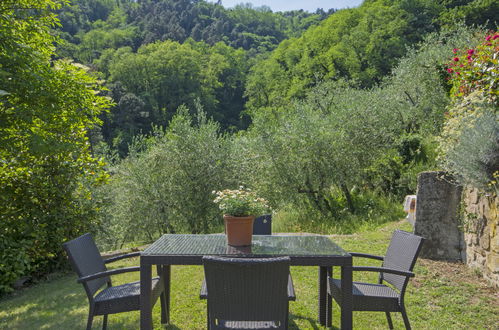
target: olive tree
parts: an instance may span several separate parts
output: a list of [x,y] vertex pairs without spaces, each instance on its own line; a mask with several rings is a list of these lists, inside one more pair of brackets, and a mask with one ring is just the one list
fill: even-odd
[[215,203],[212,191],[227,188],[232,182],[228,164],[228,140],[226,136],[219,133],[219,125],[213,121],[206,118],[203,111],[199,110],[194,120],[185,107],[181,107],[166,129],[155,129],[152,135],[137,138],[131,147],[130,155],[114,168],[111,182],[106,193],[109,199],[107,208],[108,218],[104,230],[109,235],[103,235],[102,240],[114,244],[136,240],[146,240],[150,241],[164,233],[206,233],[220,228],[222,217]]
[[281,202],[292,201],[298,205],[306,205],[326,215],[334,214],[336,208],[335,201],[330,198],[333,188],[341,192],[351,213],[356,209],[349,190],[362,182],[362,169],[366,167],[381,153],[385,151],[391,139],[390,118],[384,113],[381,100],[375,102],[369,97],[376,91],[355,90],[341,83],[325,83],[311,91],[306,100],[296,102],[288,110],[271,113],[267,111],[258,113],[253,119],[253,126],[247,136],[238,138],[242,144],[248,146],[251,162],[246,164],[244,172],[249,174],[250,178],[246,179],[263,191],[265,196],[277,204]]

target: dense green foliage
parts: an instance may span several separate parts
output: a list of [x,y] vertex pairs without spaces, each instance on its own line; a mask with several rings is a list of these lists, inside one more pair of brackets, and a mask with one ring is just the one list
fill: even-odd
[[[293,98],[303,98],[307,90],[322,80],[336,80],[341,78],[350,80],[352,84],[361,87],[370,87],[381,81],[384,76],[388,74],[406,51],[406,47],[421,40],[426,33],[438,31],[439,27],[438,20],[440,16],[447,12],[447,8],[452,2],[446,5],[424,0],[407,0],[401,1],[385,0],[366,1],[358,8],[337,11],[317,26],[309,29],[300,37],[286,40],[266,59],[253,67],[248,78],[247,92],[248,100],[247,106],[250,110],[265,108],[287,107]],[[490,15],[488,11],[478,16],[475,23],[484,24]]]
[[97,151],[117,148],[121,157],[128,153],[128,146],[135,135],[150,133],[152,124],[166,126],[179,105],[185,104],[190,107],[198,97],[209,115],[219,122],[224,130],[232,131],[246,127],[248,121],[241,118],[245,100],[243,96],[247,72],[253,56],[273,49],[285,38],[298,35],[307,28],[325,18],[329,14],[319,9],[315,15],[302,11],[274,13],[265,7],[254,8],[250,5],[239,5],[232,9],[225,9],[221,5],[203,1],[181,0],[139,1],[79,0],[59,10],[62,25],[59,32],[66,41],[58,45],[58,55],[72,58],[101,72],[103,78],[108,80],[108,87],[116,106],[112,108],[110,114],[101,118],[104,122],[102,130],[94,132],[94,145],[103,142],[107,145],[94,146]]
[[297,210],[311,214],[310,218],[321,216],[328,219],[340,219],[345,217],[345,213],[361,213],[366,201],[360,198],[356,206],[356,197],[374,191],[400,198],[415,190],[417,172],[435,167],[435,136],[439,133],[444,121],[444,113],[449,100],[442,64],[449,60],[448,51],[474,39],[474,30],[461,29],[453,33],[434,34],[427,37],[425,42],[409,50],[409,54],[401,60],[399,64],[380,86],[369,89],[356,89],[341,81],[324,82],[311,89],[304,100],[296,102],[284,109],[263,109],[252,113],[253,124],[248,135],[241,138],[240,144],[245,146],[242,153],[251,153],[251,161],[241,172],[248,175],[244,180],[251,182],[275,204],[281,206],[291,202]]
[[[440,25],[453,26],[444,17],[455,17],[448,12],[473,8],[486,8],[482,1],[436,2],[425,0],[379,0],[367,1],[358,8],[326,12],[319,10],[314,14],[298,11],[274,13],[265,7],[254,8],[249,5],[240,5],[227,10],[218,4],[203,1],[181,0],[140,1],[79,0],[60,10],[62,25],[60,32],[67,42],[59,45],[59,55],[73,58],[101,72],[116,104],[109,115],[102,117],[104,124],[101,131],[94,132],[96,143],[103,141],[111,148],[117,148],[121,157],[125,156],[133,136],[151,132],[152,124],[165,126],[177,107],[183,103],[190,107],[198,97],[209,115],[219,122],[223,130],[231,131],[247,128],[249,121],[242,111],[289,106],[294,98],[304,98],[308,89],[321,81],[347,79],[353,86],[366,87],[373,86],[392,70],[400,57],[404,56],[407,46],[421,40],[426,33],[438,30]],[[474,10],[473,23],[484,23],[491,16],[486,10]],[[463,21],[468,13],[460,16]]]
[[[259,166],[254,166],[255,160],[245,168],[244,173],[251,173],[250,181],[271,196],[273,201],[278,205],[286,202],[294,202],[299,209],[315,209],[326,217],[337,216],[343,207],[348,207],[352,213],[355,209],[350,192],[351,187],[362,185],[362,170],[386,151],[389,141],[393,139],[390,133],[391,121],[382,107],[372,107],[369,93],[334,84],[326,83],[313,90],[305,101],[296,103],[284,112],[268,116],[264,113],[254,117],[250,136],[252,150],[255,154]],[[338,204],[334,197],[334,191],[342,191],[347,205]]]
[[[413,14],[402,7],[403,2],[385,1],[367,1],[358,8],[338,11],[319,25],[306,31],[301,37],[288,40],[280,44],[267,60],[254,67],[250,76],[247,91],[249,99],[248,107],[253,108],[286,106],[293,97],[303,97],[306,89],[314,85],[318,79],[330,79],[347,78],[364,87],[371,86],[389,72],[398,59],[405,53],[405,48],[408,44],[418,41],[424,31],[418,31],[419,26],[410,25],[411,20],[426,18],[416,16],[417,9]],[[433,25],[429,24],[427,29],[431,29]]]
[[[182,42],[190,38],[212,44],[222,41],[235,48],[243,48],[256,53],[273,49],[284,39],[297,35],[326,17],[334,11],[325,12],[320,10],[313,14],[301,10],[282,13],[274,13],[267,7],[253,7],[249,4],[242,4],[228,10],[219,4],[200,0],[148,0],[144,1],[122,0],[118,1],[102,0],[77,0],[70,6],[63,8],[60,12],[63,36],[68,40],[78,45],[76,48],[86,48],[96,42],[105,45],[99,40],[92,39],[91,36],[116,36],[127,31],[131,32],[127,37],[136,47],[156,41],[172,40]],[[91,59],[98,58],[104,47],[97,47]],[[106,48],[114,48],[118,45],[108,44]]]
[[499,3],[495,0],[460,0],[458,1],[446,0],[441,2],[441,6],[445,6],[446,10],[442,11],[437,21],[444,27],[453,27],[460,23],[463,23],[469,26],[476,25],[474,26],[480,25],[487,29],[496,29],[498,22]]
[[0,75],[1,81],[0,102],[0,234],[2,238],[0,245],[0,292],[8,291],[13,280],[30,273],[43,273],[62,265],[61,242],[91,229],[97,220],[95,211],[99,206],[88,201],[93,197],[89,188],[104,181],[107,174],[102,171],[102,163],[90,156],[87,129],[99,123],[97,116],[110,102],[97,94],[100,89],[95,79],[90,77],[82,68],[65,61],[50,61],[54,51],[52,43],[56,40],[49,32],[57,21],[51,11],[61,4],[57,1],[15,1],[0,2]]
[[[222,146],[216,139],[206,139],[207,157],[212,149],[230,158],[228,162],[219,161],[218,173],[225,173],[216,181],[233,186],[240,184],[249,186],[269,201],[273,208],[291,215],[290,222],[294,228],[313,228],[317,230],[325,224],[335,226],[340,221],[369,222],[373,219],[398,217],[398,213],[389,211],[394,208],[389,198],[401,198],[415,190],[417,173],[436,167],[436,137],[442,128],[449,99],[444,63],[449,62],[449,49],[464,47],[468,42],[477,43],[476,30],[461,28],[452,33],[431,34],[420,44],[412,48],[380,85],[369,89],[358,89],[343,81],[325,81],[310,89],[303,100],[296,100],[286,109],[261,110],[252,112],[252,125],[247,131],[236,134]],[[174,168],[156,168],[158,162],[151,160],[150,151],[127,158],[120,166],[134,165],[134,174],[128,176],[135,184],[158,185],[163,188],[153,188],[175,205],[184,205],[177,201],[178,195],[164,190],[172,175],[182,177]],[[116,200],[122,200],[110,212],[117,220],[113,228],[133,228],[134,234],[142,231],[131,225],[122,226],[125,218],[132,222],[138,215],[124,206],[129,205],[143,213],[156,208],[145,202],[151,197],[150,189],[129,189],[128,185],[116,180],[115,189],[110,195]],[[162,232],[177,231],[199,232],[199,228],[176,223]],[[179,163],[192,152],[199,152],[196,142],[189,142],[194,146],[177,155]],[[193,173],[206,173],[203,163],[192,162],[189,168]],[[198,191],[199,198],[220,187],[212,181],[212,188],[202,184],[204,191]],[[211,200],[206,197],[196,208],[203,206],[206,212],[213,207]],[[167,149],[168,140],[153,138],[155,144]],[[164,216],[150,217],[164,224],[171,222]],[[161,232],[162,228],[157,225],[148,227]],[[142,210],[134,199],[147,206]],[[166,214],[179,214],[180,210],[172,210]],[[184,183],[186,191],[191,191],[190,184]],[[188,134],[201,134],[195,129]],[[201,230],[215,228],[209,225]],[[119,173],[115,178],[123,178]],[[213,224],[217,223],[215,215]]]
[[180,108],[178,114],[174,117],[165,131],[157,130],[151,138],[142,137],[133,144],[130,156],[113,169],[114,174],[110,183],[106,188],[106,195],[112,199],[104,211],[108,218],[103,225],[103,231],[108,234],[101,240],[112,246],[135,240],[152,240],[162,233],[188,232],[193,233],[206,233],[219,228],[221,221],[221,214],[213,200],[212,190],[220,190],[230,185],[230,170],[227,138],[219,133],[219,125],[208,119],[200,109],[194,123],[186,108]]
[[191,40],[183,44],[173,41],[156,42],[142,47],[135,53],[127,49],[118,49],[119,57],[114,56],[109,62],[109,68],[112,93],[118,104],[110,116],[105,119],[104,130],[104,137],[120,149],[121,154],[125,154],[127,146],[135,135],[141,132],[146,133],[151,129],[152,124],[165,126],[178,107],[183,104],[192,108],[196,100],[202,103],[209,116],[225,124],[225,128],[239,126],[239,114],[243,107],[242,99],[244,80],[247,64],[244,52],[227,46],[221,42],[212,46]]
[[484,189],[497,192],[499,188],[498,182],[499,174],[499,114],[498,110],[499,102],[499,34],[496,32],[485,37],[484,41],[478,45],[466,45],[466,48],[454,49],[454,57],[448,69],[452,86],[451,94],[454,102],[449,108],[449,115],[442,134],[441,145],[443,165],[457,177],[463,184],[467,184]]

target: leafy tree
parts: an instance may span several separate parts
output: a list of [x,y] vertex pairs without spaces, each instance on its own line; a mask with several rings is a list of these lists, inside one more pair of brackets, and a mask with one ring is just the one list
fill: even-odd
[[[126,91],[115,96],[120,108],[113,109],[112,116],[106,125],[111,126],[110,139],[114,139],[121,134],[117,142],[123,155],[125,150],[133,135],[141,131],[146,134],[154,124],[165,126],[176,108],[183,104],[192,107],[198,98],[206,109],[208,115],[221,123],[225,129],[241,127],[239,115],[243,108],[243,97],[245,74],[247,70],[246,53],[242,50],[236,50],[222,43],[218,43],[213,46],[190,39],[183,44],[172,41],[158,42],[141,47],[136,54],[124,47],[113,53],[121,56],[110,56],[109,60],[110,81],[120,82],[120,87]],[[140,120],[135,117],[123,117],[128,103],[121,100],[127,93],[132,93],[141,100]]]
[[464,23],[469,26],[475,25],[476,26],[482,26],[488,29],[496,29],[499,22],[497,14],[499,11],[499,3],[494,0],[465,0],[463,1],[443,1],[446,8],[440,15],[440,17],[436,20],[445,27],[451,28],[456,26],[456,24]]
[[295,97],[302,98],[308,89],[315,85],[317,81],[344,78],[357,82],[360,87],[369,87],[380,81],[382,77],[388,74],[397,62],[405,53],[407,45],[419,41],[424,33],[430,32],[434,28],[430,24],[414,25],[413,21],[430,22],[431,15],[427,15],[425,9],[430,6],[423,2],[411,1],[380,1],[366,1],[358,8],[339,10],[318,25],[307,30],[301,37],[284,41],[278,47],[267,59],[253,67],[248,78],[247,92],[248,100],[247,107],[251,109],[286,106]]
[[132,145],[130,155],[112,170],[116,173],[106,190],[106,194],[111,201],[107,210],[109,218],[106,224],[107,235],[103,234],[101,240],[115,246],[127,241],[136,240],[153,240],[163,233],[206,233],[220,228],[222,218],[214,199],[213,190],[219,190],[235,185],[231,180],[228,163],[229,159],[227,137],[219,134],[219,125],[208,119],[198,104],[197,118],[193,119],[189,114],[187,108],[181,106],[166,130],[156,130],[152,136],[139,136]]
[[[206,1],[178,0],[141,1],[123,0],[115,2],[107,0],[75,0],[72,5],[61,10],[60,14],[62,23],[61,36],[71,43],[60,47],[61,51],[88,64],[95,54],[79,54],[72,45],[87,43],[81,47],[88,52],[89,47],[96,43],[94,30],[97,29],[103,38],[109,40],[113,34],[115,42],[119,34],[134,32],[135,49],[142,45],[158,41],[172,40],[182,42],[190,38],[213,45],[222,41],[235,48],[241,48],[257,53],[274,49],[279,42],[290,36],[297,36],[311,26],[326,18],[332,11],[326,12],[322,11],[312,14],[302,11],[294,11],[282,13],[274,13],[267,7],[254,7],[248,4],[225,10],[221,5]],[[102,29],[103,22],[113,28]],[[105,43],[108,48],[115,47],[110,43]],[[99,47],[96,52],[102,52]]]
[[439,168],[436,159],[438,142],[436,138],[440,133],[444,125],[446,108],[449,104],[450,100],[448,96],[449,88],[446,78],[447,73],[443,64],[449,60],[449,54],[448,49],[461,48],[468,43],[478,42],[477,34],[481,30],[474,28],[468,28],[461,26],[457,30],[430,34],[426,36],[424,41],[419,44],[409,48],[406,56],[400,60],[390,76],[387,76],[380,86],[379,93],[371,96],[375,103],[379,98],[386,110],[393,115],[391,126],[396,132],[391,151],[381,157],[366,172],[366,181],[369,187],[376,189],[382,188],[382,192],[393,194],[400,197],[415,191],[417,182],[417,172]]
[[53,61],[55,38],[50,31],[58,22],[52,11],[60,7],[63,2],[54,0],[7,0],[0,2],[0,213],[0,231],[2,238],[0,259],[0,292],[8,291],[13,280],[23,275],[44,273],[62,265],[65,261],[61,247],[62,242],[91,229],[96,220],[97,204],[91,205],[87,202],[93,198],[88,187],[100,184],[106,180],[103,164],[90,155],[87,131],[99,122],[97,115],[111,103],[98,94],[101,89],[96,80],[87,74],[83,68],[66,61]]
[[448,96],[449,88],[446,69],[444,65],[449,59],[448,49],[461,48],[468,43],[478,43],[477,34],[482,30],[475,28],[469,28],[462,26],[452,31],[428,34],[421,43],[408,48],[407,55],[401,59],[392,72],[381,84],[387,95],[387,104],[397,116],[402,131],[408,134],[414,133],[429,136],[438,135],[443,125],[445,109],[450,100]]
[[291,201],[295,203],[296,207],[316,210],[326,217],[336,217],[340,209],[331,194],[336,189],[342,193],[350,212],[355,212],[355,205],[349,189],[362,183],[362,169],[368,166],[377,157],[385,151],[391,139],[390,116],[384,110],[381,104],[373,104],[370,92],[352,89],[346,84],[324,83],[312,90],[305,101],[297,102],[285,111],[271,113],[267,112],[260,112],[253,117],[253,125],[250,131],[250,151],[255,155],[245,169],[252,176],[247,181],[253,183],[257,189],[277,205]]
[[293,102],[291,106],[280,109],[271,107],[252,112],[253,124],[248,133],[238,137],[235,150],[249,155],[249,161],[238,172],[245,173],[239,181],[250,182],[277,206],[292,202],[294,209],[317,212],[328,218],[338,217],[345,206],[355,213],[365,209],[367,201],[358,198],[360,192],[367,190],[385,195],[394,195],[400,197],[414,190],[418,172],[436,167],[436,145],[435,136],[440,133],[444,122],[444,114],[449,101],[445,67],[441,65],[449,59],[448,49],[461,46],[473,39],[478,29],[462,28],[452,33],[448,32],[429,35],[423,43],[409,49],[407,54],[379,86],[368,89],[357,89],[355,83],[341,80],[321,82],[309,90],[303,100]]
[[105,24],[104,23],[102,27],[93,29],[83,35],[80,43],[77,47],[75,59],[76,59],[83,63],[91,63],[100,57],[105,50],[112,49],[117,49],[123,47],[135,47],[137,31],[135,27],[126,27],[112,28]]
[[56,11],[61,23],[61,30],[70,34],[70,35],[74,35],[83,30],[85,31],[90,29],[90,24],[98,20],[106,20],[117,4],[125,3],[131,1],[123,0],[75,0],[66,6],[58,8]]
[[[110,81],[120,81],[126,90],[139,96],[147,103],[151,119],[161,119],[161,111],[168,111],[172,114],[179,105],[184,104],[192,105],[195,98],[199,96],[208,109],[212,109],[215,101],[211,93],[212,88],[203,83],[206,79],[202,70],[201,54],[194,49],[190,44],[181,44],[171,41],[152,43],[142,47],[135,53],[123,53],[120,58],[115,58],[110,65]],[[159,124],[165,123],[155,121]]]

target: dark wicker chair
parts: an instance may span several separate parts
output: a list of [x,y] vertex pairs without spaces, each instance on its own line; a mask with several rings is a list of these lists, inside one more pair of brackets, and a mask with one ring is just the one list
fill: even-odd
[[271,214],[267,214],[255,218],[253,228],[253,235],[272,235],[272,216]]
[[[254,222],[253,231],[253,235],[272,235],[272,214],[267,214],[255,218]],[[288,282],[288,294],[289,292],[288,300],[295,301],[296,299],[293,282],[291,275],[289,273]],[[201,287],[200,298],[203,299],[207,299],[206,281],[204,279]]]
[[[140,310],[140,282],[134,282],[116,286],[112,286],[112,284],[110,276],[127,272],[139,271],[141,267],[130,267],[108,270],[105,264],[125,258],[139,256],[140,252],[132,253],[111,258],[104,261],[101,256],[95,242],[90,234],[85,234],[62,245],[67,253],[72,267],[79,277],[77,282],[82,283],[87,294],[89,302],[89,313],[87,325],[87,330],[91,329],[94,315],[103,315],[103,329],[107,328],[107,315],[111,314],[136,310]],[[161,295],[162,319],[163,323],[166,319],[166,302],[164,294],[164,286],[159,278],[152,278],[152,290],[153,304]],[[104,285],[108,285],[103,290],[99,291]]]
[[[361,257],[374,259],[383,261],[382,267],[370,267],[364,266],[352,267],[352,271],[368,271],[379,272],[379,279],[377,284],[357,282],[353,282],[353,311],[385,311],[390,330],[393,328],[390,312],[401,312],[406,329],[411,329],[409,321],[404,304],[404,296],[406,288],[410,278],[416,276],[412,271],[423,243],[423,238],[401,230],[396,230],[393,235],[385,257],[359,253],[349,253],[354,257]],[[337,302],[341,307],[341,280],[329,278],[329,283],[328,292]],[[384,281],[392,285],[395,289],[383,284]]]
[[289,302],[287,288],[290,259],[289,257],[270,258],[232,258],[210,257],[206,256],[203,260],[207,289],[209,293],[207,297],[207,313],[208,329],[287,329],[288,323],[288,306]]
[[[253,228],[253,235],[272,235],[272,214],[267,214],[255,218]],[[291,275],[289,275],[288,284],[288,292],[290,292],[289,300],[295,301],[296,299],[294,292],[294,287]]]

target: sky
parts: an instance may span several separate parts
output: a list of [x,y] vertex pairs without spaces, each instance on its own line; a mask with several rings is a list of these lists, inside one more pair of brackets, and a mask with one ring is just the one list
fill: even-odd
[[[260,6],[264,5],[270,7],[274,11],[285,11],[303,9],[310,12],[314,12],[318,8],[322,8],[326,11],[331,8],[339,9],[348,7],[350,8],[355,7],[361,4],[363,0],[222,0],[222,5],[227,8],[232,7],[237,4],[244,3],[250,3],[256,6]],[[216,2],[216,0],[209,0],[212,2]]]

